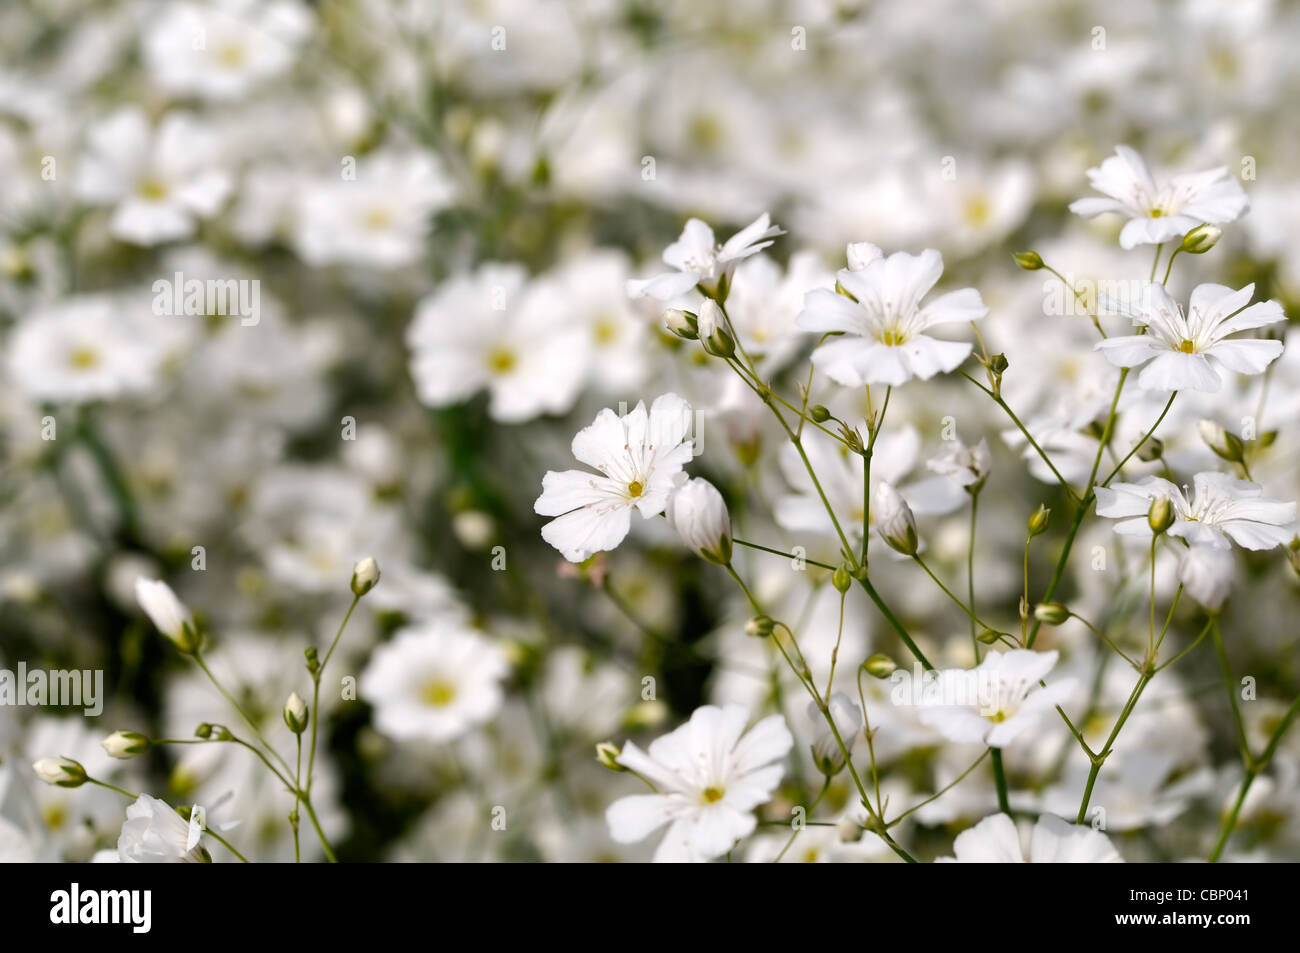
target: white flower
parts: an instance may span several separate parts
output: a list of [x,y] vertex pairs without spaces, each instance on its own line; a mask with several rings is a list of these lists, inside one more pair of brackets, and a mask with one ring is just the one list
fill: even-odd
[[86,782],[87,775],[83,766],[75,760],[65,757],[43,758],[33,763],[33,771],[42,781],[48,784],[63,787],[77,787]]
[[696,710],[687,723],[654,741],[645,753],[630,741],[624,746],[617,762],[651,782],[659,793],[628,796],[611,804],[606,813],[612,838],[619,843],[638,842],[665,825],[670,825],[653,858],[657,862],[706,861],[724,854],[757,827],[752,811],[771,798],[783,775],[782,761],[794,743],[781,715],[768,716],[746,733],[747,710],[741,705],[721,707],[706,705]]
[[1225,167],[1174,176],[1167,184],[1157,184],[1142,157],[1133,148],[1116,146],[1116,155],[1104,160],[1099,168],[1090,169],[1087,174],[1092,187],[1110,198],[1087,197],[1070,204],[1070,211],[1088,219],[1112,211],[1129,217],[1120,234],[1120,245],[1127,250],[1141,244],[1156,244],[1180,238],[1201,223],[1228,224],[1244,214],[1249,204],[1241,187]]
[[378,582],[380,578],[380,570],[376,561],[373,557],[367,556],[358,561],[354,566],[350,584],[350,588],[354,595],[360,598],[369,592]]
[[1236,291],[1217,284],[1201,284],[1192,291],[1187,316],[1162,286],[1148,282],[1134,318],[1147,326],[1147,334],[1109,337],[1095,344],[1115,366],[1134,367],[1146,364],[1137,381],[1143,389],[1165,391],[1187,389],[1216,392],[1222,384],[1219,368],[1250,375],[1259,374],[1284,351],[1279,340],[1251,339],[1226,340],[1229,335],[1286,320],[1279,303],[1271,300],[1247,307],[1255,289],[1253,284]]
[[771,245],[774,238],[785,233],[781,228],[771,225],[769,216],[766,212],[723,244],[717,244],[712,227],[695,217],[688,220],[678,240],[667,247],[662,256],[664,263],[677,270],[646,280],[628,280],[627,293],[633,297],[649,296],[665,301],[685,294],[700,284],[711,285],[725,275],[730,275],[739,261],[752,255]]
[[189,610],[178,598],[173,591],[165,582],[138,578],[135,584],[136,597],[139,604],[159,631],[183,650],[193,646],[193,619]]
[[109,229],[116,238],[139,245],[153,245],[192,236],[197,220],[214,216],[228,195],[232,184],[230,174],[215,165],[223,152],[211,131],[186,114],[168,113],[154,131],[142,109],[128,106],[93,126],[88,133],[87,149],[77,171],[77,194],[93,204],[115,205]]
[[959,834],[954,841],[955,858],[939,858],[939,862],[978,863],[1122,863],[1123,859],[1105,835],[1089,827],[1070,824],[1055,815],[1042,815],[1032,829],[1029,841],[1029,854],[1026,858],[1015,822],[1006,814],[999,813],[985,818],[973,827]]
[[961,487],[982,487],[991,469],[991,455],[986,439],[982,439],[976,444],[969,447],[957,439],[943,441],[941,450],[927,462],[927,466],[931,471],[949,476]]
[[116,759],[128,759],[147,751],[150,746],[150,740],[138,732],[127,730],[116,730],[100,743],[107,754]]
[[118,841],[118,855],[122,863],[203,863],[202,851],[194,835],[196,825],[183,819],[173,808],[163,801],[142,793],[135,802],[127,808],[126,817]]
[[263,4],[258,0],[219,0],[212,8],[187,2],[167,5],[146,35],[141,49],[152,80],[164,91],[182,96],[193,95],[216,100],[230,100],[245,94],[249,89],[284,72],[292,63],[295,49],[311,29],[311,16],[299,3],[282,0]]
[[32,400],[75,403],[112,399],[120,396],[145,391],[155,385],[161,354],[156,337],[152,337],[113,299],[103,294],[70,298],[48,310],[36,312],[19,323],[9,343],[8,371],[23,393]]
[[1187,540],[1190,545],[1229,549],[1231,540],[1246,549],[1261,550],[1287,544],[1293,536],[1291,526],[1296,516],[1296,503],[1262,498],[1262,487],[1218,472],[1201,472],[1193,477],[1194,490],[1190,503],[1183,489],[1162,478],[1149,476],[1135,483],[1121,483],[1097,488],[1097,515],[1120,520],[1114,530],[1121,535],[1148,536],[1151,531],[1146,518],[1152,502],[1159,497],[1168,498],[1174,507],[1175,521],[1167,533]]
[[687,546],[699,555],[715,563],[724,564],[730,562],[732,547],[732,533],[730,517],[723,497],[713,484],[702,478],[692,478],[673,492],[667,504],[667,515],[669,522]]
[[423,740],[439,743],[449,742],[492,718],[502,703],[502,682],[508,672],[508,660],[500,647],[477,632],[445,618],[398,630],[391,641],[376,648],[359,682],[361,693],[373,705],[375,725],[382,733],[399,740]]
[[543,477],[543,492],[533,507],[538,514],[557,517],[542,527],[542,537],[572,562],[582,562],[594,553],[614,549],[628,534],[633,507],[647,519],[663,512],[680,471],[693,455],[693,444],[688,438],[692,413],[689,404],[671,392],[656,398],[648,414],[643,401],[622,418],[609,408],[601,411],[591,425],[574,436],[572,454],[581,462],[601,472],[597,475],[583,470],[551,471]]
[[895,550],[906,555],[912,555],[917,552],[918,538],[914,514],[907,502],[891,484],[881,481],[875,488],[872,501],[874,523],[882,539]]
[[1040,689],[1038,684],[1057,663],[1057,651],[1042,653],[1024,649],[1014,649],[1006,652],[991,651],[977,668],[966,670],[950,669],[939,672],[933,683],[927,686],[918,713],[920,722],[936,729],[948,740],[957,743],[981,743],[998,748],[1005,747],[1066,699],[1074,689],[1074,679],[1062,679]]
[[1230,550],[1206,545],[1191,545],[1183,555],[1178,565],[1178,578],[1188,595],[1207,609],[1218,610],[1232,591],[1235,571],[1234,560]]
[[547,294],[528,288],[526,272],[521,266],[486,263],[472,274],[457,276],[420,302],[406,336],[411,352],[411,371],[421,403],[437,408],[463,402],[484,388],[490,393],[489,413],[496,421],[519,423],[545,413],[563,413],[572,406],[585,377],[590,345],[587,331]]
[[[978,292],[969,288],[944,294],[922,308],[921,300],[933,287],[944,270],[940,252],[929,248],[917,257],[904,252],[871,260],[860,270],[840,270],[836,279],[848,295],[824,289],[810,291],[796,323],[803,330],[818,333],[839,332],[845,336],[825,342],[813,352],[812,361],[817,368],[841,385],[857,387],[872,383],[901,384],[915,377],[923,380],[954,369],[970,354],[970,343],[936,339],[924,333],[937,325],[971,322],[988,314]],[[855,257],[865,260],[860,250]]]
[[415,263],[423,253],[431,214],[451,203],[454,193],[452,184],[433,157],[421,151],[381,151],[358,163],[352,179],[336,174],[312,183],[301,196],[293,244],[304,261],[316,267],[341,264],[388,270]]

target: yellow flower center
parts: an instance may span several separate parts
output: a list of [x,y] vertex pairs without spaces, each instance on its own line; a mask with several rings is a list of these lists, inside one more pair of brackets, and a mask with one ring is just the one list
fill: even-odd
[[711,786],[702,791],[702,798],[707,803],[715,803],[723,798],[725,793],[723,789],[715,786]]
[[1183,353],[1193,353],[1195,349],[1194,342],[1190,339],[1183,339],[1179,346],[1179,350]]
[[617,325],[612,319],[602,318],[596,322],[593,331],[593,336],[597,345],[607,345],[612,343],[617,339],[618,333]]
[[1007,719],[1008,715],[1004,710],[999,710],[988,716],[988,719],[995,724],[999,724],[1003,722]]
[[90,369],[99,364],[100,355],[94,348],[87,346],[82,346],[72,349],[67,356],[67,362],[70,367],[80,370]]
[[146,178],[139,183],[138,188],[138,193],[143,197],[152,201],[158,201],[166,197],[169,191],[167,184],[160,180],[153,178]]
[[422,701],[428,706],[438,708],[445,707],[451,704],[457,694],[455,685],[441,678],[434,678],[425,684],[421,690],[420,696]]
[[375,208],[369,210],[365,217],[365,225],[369,230],[380,231],[388,228],[391,224],[392,218],[388,210],[384,208]]
[[969,226],[977,228],[987,223],[991,216],[991,206],[987,198],[982,195],[975,195],[967,199],[964,208],[964,219]]
[[1164,216],[1165,214],[1164,210],[1158,208],[1154,208],[1150,210],[1150,217],[1155,218],[1159,218]]
[[245,51],[240,45],[233,43],[228,43],[219,48],[217,55],[218,61],[223,65],[229,67],[236,67],[242,64],[245,58]]
[[638,481],[632,481],[627,487],[629,495],[634,498],[640,497],[644,489],[643,484]]
[[489,352],[487,359],[487,365],[492,373],[500,375],[507,374],[515,368],[517,361],[515,353],[508,348],[498,347]]
[[880,342],[888,346],[899,346],[905,343],[908,338],[907,333],[901,329],[895,326],[890,326],[881,331],[878,338]]

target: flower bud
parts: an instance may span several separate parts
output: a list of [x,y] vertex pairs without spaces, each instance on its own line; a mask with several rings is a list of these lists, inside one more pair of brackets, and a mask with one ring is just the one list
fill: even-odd
[[918,538],[914,515],[906,500],[890,485],[882,481],[876,486],[873,514],[879,534],[890,547],[907,556],[914,556],[918,550]]
[[1213,248],[1222,236],[1222,230],[1217,226],[1206,223],[1197,226],[1191,230],[1183,237],[1180,247],[1181,251],[1193,254],[1203,254]]
[[806,714],[815,727],[816,733],[810,749],[815,765],[822,774],[828,777],[834,777],[844,768],[846,760],[839,740],[843,740],[845,748],[851,748],[863,724],[863,717],[858,705],[845,693],[836,691],[828,698],[826,715],[832,720],[840,739],[829,727],[816,702],[810,702]]
[[1044,505],[1040,504],[1039,508],[1032,514],[1028,522],[1028,533],[1031,538],[1041,534],[1048,528],[1051,510]]
[[65,757],[41,759],[34,763],[33,769],[38,777],[47,784],[70,788],[78,787],[87,782],[88,776],[83,766],[76,761]]
[[102,747],[112,757],[118,759],[128,759],[149,750],[150,741],[147,737],[137,732],[128,730],[119,730],[114,732],[102,741]]
[[1234,562],[1231,550],[1202,545],[1193,545],[1184,552],[1178,566],[1178,578],[1186,593],[1198,603],[1211,611],[1217,611],[1231,593],[1235,576]]
[[745,630],[747,635],[759,638],[765,638],[771,636],[774,630],[775,626],[774,620],[765,615],[759,615],[751,618],[746,624]]
[[1031,250],[1015,253],[1012,256],[1018,266],[1023,269],[1029,271],[1039,270],[1045,267],[1043,260],[1037,252]]
[[165,582],[140,578],[135,582],[135,594],[138,602],[160,633],[172,641],[181,652],[191,654],[198,648],[199,642],[191,613]]
[[212,736],[213,730],[213,726],[210,724],[205,722],[196,727],[195,733],[195,737],[206,740]]
[[1004,353],[998,353],[990,357],[989,362],[989,367],[995,374],[1000,375],[1004,373],[1009,367],[1009,362]]
[[299,735],[303,733],[307,727],[309,718],[307,704],[296,692],[292,692],[285,703],[283,710],[283,717],[286,724],[294,734]]
[[1054,626],[1063,624],[1070,616],[1070,612],[1065,606],[1058,603],[1041,603],[1034,607],[1034,616],[1037,621]]
[[832,582],[837,591],[841,593],[846,593],[852,584],[852,577],[849,570],[846,566],[840,565],[834,572],[832,578]]
[[355,564],[350,584],[351,590],[355,596],[359,598],[367,594],[376,585],[380,578],[380,570],[374,558],[367,556]]
[[832,417],[829,409],[823,405],[819,404],[810,408],[810,415],[813,420],[818,423],[823,423]]
[[898,666],[890,657],[882,653],[877,653],[868,658],[863,664],[863,668],[872,676],[879,679],[886,679],[896,671]]
[[727,506],[720,493],[709,481],[697,477],[691,479],[674,491],[668,502],[667,513],[668,521],[688,547],[705,559],[719,565],[729,565],[732,554],[732,538],[731,523]]
[[728,359],[734,357],[736,350],[734,340],[725,328],[719,326],[706,338],[702,337],[701,342],[706,352],[713,356]]
[[1198,428],[1200,435],[1209,448],[1218,456],[1230,462],[1242,462],[1244,458],[1244,445],[1240,439],[1212,420],[1203,419],[1198,422]]
[[697,340],[699,336],[697,322],[697,316],[692,312],[676,309],[667,309],[663,314],[663,320],[667,330],[678,337],[687,340]]
[[978,641],[983,644],[990,645],[995,644],[1005,635],[989,628],[984,628],[977,637]]
[[595,745],[596,759],[603,767],[615,772],[624,773],[629,769],[618,763],[617,759],[621,754],[620,748],[611,741],[605,741]]
[[1144,462],[1153,462],[1162,458],[1164,453],[1164,442],[1157,437],[1150,436],[1142,445],[1137,452],[1137,457]]
[[1169,498],[1161,496],[1154,499],[1148,511],[1148,523],[1153,532],[1157,536],[1164,533],[1174,522],[1175,516],[1172,504]]

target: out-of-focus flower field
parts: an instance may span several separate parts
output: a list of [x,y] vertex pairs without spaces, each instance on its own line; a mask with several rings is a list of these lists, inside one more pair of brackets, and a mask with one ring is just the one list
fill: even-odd
[[680,0],[13,0],[0,6],[0,861],[931,861],[1300,860],[1300,552],[1294,502],[1300,495],[1300,268],[1299,9],[1285,2]]

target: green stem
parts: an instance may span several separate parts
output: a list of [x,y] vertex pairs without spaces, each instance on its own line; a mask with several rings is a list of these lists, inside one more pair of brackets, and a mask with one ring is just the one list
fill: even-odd
[[1001,748],[990,748],[993,770],[997,792],[999,810],[1007,815],[1011,815],[1008,799],[1007,783],[1003,766]]

